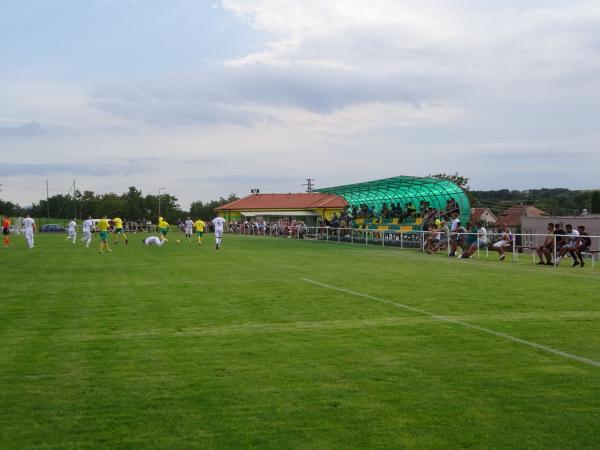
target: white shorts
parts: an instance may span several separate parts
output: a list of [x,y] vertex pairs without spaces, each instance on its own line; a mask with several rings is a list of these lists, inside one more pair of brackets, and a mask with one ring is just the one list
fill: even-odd
[[219,230],[215,230],[215,237],[217,238],[221,238],[223,233],[223,231]]
[[86,238],[86,239],[91,237],[91,231],[87,230],[85,230],[81,233],[83,233],[83,237]]
[[33,238],[33,230],[25,230],[24,233],[24,235],[26,239],[30,239]]
[[186,228],[185,230],[185,234],[192,234],[192,228]]
[[509,242],[504,240],[501,240],[493,244],[493,248],[502,248],[509,244]]

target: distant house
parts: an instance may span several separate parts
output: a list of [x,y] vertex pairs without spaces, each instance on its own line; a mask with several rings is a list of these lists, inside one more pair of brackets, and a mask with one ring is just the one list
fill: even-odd
[[499,227],[504,223],[508,225],[508,227],[521,229],[523,218],[533,217],[540,218],[546,216],[545,212],[533,206],[520,204],[512,206],[501,213],[494,224],[495,227]]
[[483,222],[486,227],[490,225],[495,223],[498,219],[496,215],[488,208],[471,208],[471,217],[470,219],[472,223]]
[[287,194],[253,194],[225,205],[215,208],[219,215],[227,220],[239,220],[245,218],[262,218],[268,220],[290,217],[303,220],[312,225],[316,223],[317,219],[331,219],[334,213],[338,215],[347,208],[348,202],[342,197],[333,194],[317,193],[289,193]]

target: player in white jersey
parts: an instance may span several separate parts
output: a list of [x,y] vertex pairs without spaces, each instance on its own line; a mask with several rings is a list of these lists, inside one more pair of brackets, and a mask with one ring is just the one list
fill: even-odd
[[89,215],[88,219],[85,220],[82,225],[82,229],[83,233],[82,242],[84,242],[86,246],[86,248],[89,247],[91,242],[92,236],[91,234],[93,226],[93,222],[90,215]]
[[75,219],[74,219],[69,222],[68,227],[68,234],[66,240],[71,240],[74,245],[76,242],[76,229],[77,225]]
[[162,241],[159,237],[155,236],[150,236],[144,239],[143,238],[143,243],[148,246],[151,245],[162,246],[168,240],[164,239]]
[[22,223],[24,228],[24,234],[27,244],[30,249],[34,247],[34,232],[36,227],[35,222],[28,214]]
[[185,222],[185,236],[188,241],[190,241],[192,237],[194,223],[189,216]]
[[221,243],[222,235],[224,231],[224,226],[226,221],[221,217],[215,217],[212,222],[214,226],[215,237],[216,249],[220,249]]

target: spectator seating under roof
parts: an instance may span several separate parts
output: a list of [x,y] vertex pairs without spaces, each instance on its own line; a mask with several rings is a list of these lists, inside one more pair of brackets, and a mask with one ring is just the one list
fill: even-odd
[[[399,204],[405,210],[407,204],[412,203],[418,214],[422,203],[426,202],[428,207],[444,212],[448,202],[452,199],[458,206],[461,221],[464,225],[469,221],[470,213],[469,199],[463,189],[453,182],[444,179],[403,176],[340,186],[318,189],[318,192],[333,194],[341,196],[346,199],[351,207],[357,207],[363,203],[380,212],[384,204],[389,205],[390,203]],[[411,228],[415,229],[423,222],[416,218]],[[406,220],[388,225],[401,225],[406,223]]]

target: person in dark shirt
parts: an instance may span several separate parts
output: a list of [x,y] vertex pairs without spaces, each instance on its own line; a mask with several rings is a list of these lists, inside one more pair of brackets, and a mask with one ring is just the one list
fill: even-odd
[[413,218],[416,214],[416,209],[412,203],[413,202],[409,202],[405,204],[405,210],[402,216],[404,218],[410,217],[413,216]]
[[554,234],[556,235],[556,253],[559,254],[562,247],[566,244],[567,240],[566,236],[566,232],[562,227],[560,223],[556,223],[555,226]]
[[591,239],[588,234],[585,230],[585,226],[579,224],[578,228],[579,234],[579,243],[577,248],[575,252],[576,257],[578,258],[580,267],[584,267],[585,264],[582,253],[588,252],[591,246]]
[[467,228],[469,233],[465,238],[464,245],[466,249],[459,257],[462,258],[470,258],[477,251],[478,247],[478,235],[479,229],[477,224],[467,224]]

